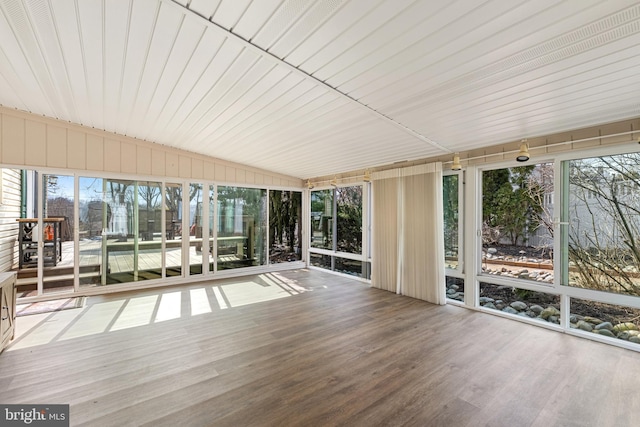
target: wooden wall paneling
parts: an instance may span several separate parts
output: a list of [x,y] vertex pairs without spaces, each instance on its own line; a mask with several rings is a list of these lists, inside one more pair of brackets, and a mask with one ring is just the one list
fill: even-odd
[[87,134],[86,141],[87,146],[86,155],[86,160],[87,170],[96,171],[103,171],[105,167],[104,139],[103,137],[91,134]]
[[86,169],[87,165],[87,160],[86,151],[87,147],[86,134],[75,130],[70,129],[67,133],[67,153],[68,157],[67,162],[68,167],[74,169]]
[[46,166],[47,159],[46,136],[47,129],[44,123],[31,120],[26,120],[25,125],[25,164],[31,166]]
[[215,172],[216,170],[215,163],[211,162],[205,161],[203,166],[204,170],[203,171],[203,175],[204,179],[211,181],[215,180]]
[[3,162],[11,164],[24,164],[25,159],[25,155],[24,151],[25,147],[25,121],[26,120],[6,115],[2,115],[2,134],[1,153]]
[[204,175],[203,176],[203,171],[204,163],[202,159],[193,158],[191,162],[191,177],[194,179],[203,179]]
[[236,182],[236,169],[232,167],[229,166],[225,166],[225,181],[233,183]]
[[226,181],[225,166],[220,164],[215,164],[215,180],[218,181]]
[[136,145],[124,142],[121,142],[120,147],[120,158],[121,156],[120,165],[120,171],[124,173],[133,174],[137,173],[137,154]]
[[155,149],[152,149],[151,154],[151,171],[152,175],[159,176],[166,176],[166,155],[164,151]]
[[138,174],[143,175],[152,175],[152,150],[148,147],[141,146],[137,146],[136,165],[136,170]]
[[121,172],[121,145],[120,141],[106,138],[104,145],[104,157],[105,161],[104,165],[105,171],[114,172]]
[[46,134],[47,132],[46,138],[47,166],[51,167],[62,168],[67,168],[67,129],[59,126],[47,125]]
[[182,155],[178,156],[179,165],[178,166],[179,170],[178,170],[180,178],[191,178],[192,176],[192,171],[191,158],[186,156]]
[[179,156],[172,152],[168,152],[165,154],[166,160],[166,166],[165,175],[168,177],[179,177]]

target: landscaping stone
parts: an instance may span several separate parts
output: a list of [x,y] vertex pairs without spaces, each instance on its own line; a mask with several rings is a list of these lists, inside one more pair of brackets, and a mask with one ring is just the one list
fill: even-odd
[[600,334],[601,335],[609,337],[616,338],[616,335],[611,332],[610,330],[606,329],[601,329],[599,330],[595,330],[592,332]]
[[543,308],[541,306],[537,305],[532,305],[532,306],[528,308],[533,312],[538,315],[543,311]]
[[528,306],[527,305],[526,303],[519,301],[515,301],[510,304],[511,307],[519,311],[521,311],[526,310]]
[[589,323],[584,320],[581,320],[577,322],[577,328],[585,331],[590,332],[593,330],[593,326]]
[[511,307],[506,307],[501,311],[512,314],[516,314],[519,312]]
[[631,336],[628,331],[622,331],[617,334],[617,338],[623,340],[629,340],[629,339]]
[[585,321],[593,324],[596,325],[603,323],[604,322],[600,319],[594,317],[588,316],[586,316],[582,319]]
[[616,325],[613,327],[613,331],[617,333],[620,332],[630,330],[639,330],[638,326],[633,323],[629,322],[623,322],[625,323],[620,323]]
[[595,327],[596,330],[605,330],[612,331],[613,329],[613,325],[610,323],[612,322],[602,322],[598,324]]
[[541,317],[546,320],[550,318],[548,317],[555,316],[560,316],[560,314],[559,310],[552,306],[549,306],[543,310],[540,314]]

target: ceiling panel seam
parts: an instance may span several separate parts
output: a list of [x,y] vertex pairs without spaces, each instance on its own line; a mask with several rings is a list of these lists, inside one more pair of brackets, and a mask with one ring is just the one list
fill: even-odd
[[171,5],[184,13],[193,14],[218,31],[222,32],[240,43],[249,49],[257,53],[262,57],[283,65],[307,79],[325,87],[337,95],[387,123],[392,125],[420,140],[435,147],[445,153],[452,153],[453,151],[443,146],[434,140],[380,112],[367,105],[363,104],[356,99],[328,84],[308,74],[302,70],[277,57],[271,53],[262,49],[232,32],[207,19],[207,18],[173,0],[161,0],[161,2]]

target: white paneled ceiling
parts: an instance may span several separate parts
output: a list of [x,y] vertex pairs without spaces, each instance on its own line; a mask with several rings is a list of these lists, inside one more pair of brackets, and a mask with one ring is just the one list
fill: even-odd
[[329,175],[412,159],[429,157],[640,116],[640,2],[621,0],[195,0],[0,0],[0,104],[7,106],[302,178]]

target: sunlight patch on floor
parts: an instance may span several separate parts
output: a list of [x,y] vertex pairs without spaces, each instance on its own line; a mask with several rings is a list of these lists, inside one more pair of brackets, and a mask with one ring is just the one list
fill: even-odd
[[206,290],[207,289],[201,288],[197,289],[190,289],[191,315],[194,316],[213,312],[212,311],[211,306],[209,302]]
[[17,329],[16,334],[17,340],[10,345],[9,351],[46,344],[50,342],[67,328],[76,318],[82,314],[83,310],[65,310],[52,313],[45,313],[26,317],[33,317],[33,321],[39,321],[39,323],[26,334],[21,332],[18,324],[16,325]]
[[85,321],[81,318],[66,331],[59,340],[64,340],[96,334],[105,332],[125,303],[125,299],[100,303],[97,303],[87,307],[83,316],[91,320]]
[[150,295],[152,296],[147,296],[130,299],[124,309],[120,314],[114,324],[110,329],[110,331],[120,330],[150,324],[156,303],[160,295]]
[[244,282],[238,282],[231,285],[224,285],[220,286],[228,300],[231,307],[236,307],[287,297],[292,295],[279,286],[275,285],[264,286],[253,281],[246,281]]
[[229,308],[225,300],[219,287],[215,286],[214,288],[213,286],[213,291],[216,298],[216,300],[220,309],[225,309]]
[[165,293],[161,295],[159,306],[155,318],[155,322],[160,322],[180,318],[181,316],[181,311],[182,291],[177,292]]

